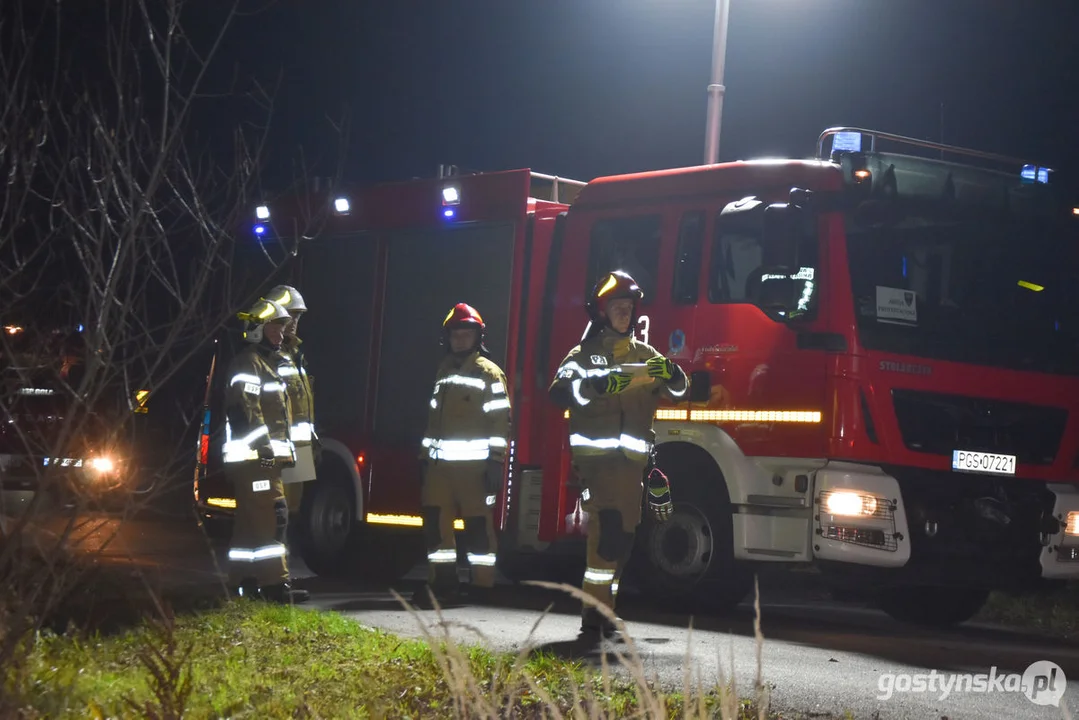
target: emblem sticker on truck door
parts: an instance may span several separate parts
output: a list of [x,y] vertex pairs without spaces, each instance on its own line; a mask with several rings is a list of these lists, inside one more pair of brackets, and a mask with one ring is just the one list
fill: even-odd
[[676,329],[669,335],[669,346],[670,354],[677,355],[681,353],[685,347],[686,337],[684,332],[680,329]]
[[917,324],[917,298],[915,292],[899,288],[876,286],[876,315],[879,322],[887,322],[905,324]]

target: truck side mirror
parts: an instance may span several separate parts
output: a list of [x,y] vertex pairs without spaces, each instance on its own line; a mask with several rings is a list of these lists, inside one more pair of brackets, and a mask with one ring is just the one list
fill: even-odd
[[801,208],[787,203],[776,203],[768,206],[763,213],[762,242],[762,266],[771,270],[787,269],[793,272],[798,266],[798,242],[803,215]]

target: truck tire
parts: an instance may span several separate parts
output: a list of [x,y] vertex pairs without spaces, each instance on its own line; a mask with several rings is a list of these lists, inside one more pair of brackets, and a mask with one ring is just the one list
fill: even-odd
[[704,611],[719,614],[731,611],[741,602],[752,587],[752,574],[747,567],[735,561],[733,553],[731,507],[725,481],[712,459],[696,448],[666,444],[657,449],[659,466],[668,475],[674,509],[672,517],[666,523],[658,523],[652,516],[645,502],[635,542],[634,557],[630,564],[635,566],[634,579],[646,597],[668,609],[680,611]]
[[879,597],[879,606],[884,612],[897,621],[914,625],[939,628],[961,624],[969,620],[979,612],[988,598],[989,591],[981,588],[939,587],[927,587],[917,586],[892,588]]
[[418,531],[374,529],[359,521],[355,512],[355,496],[350,476],[338,460],[328,456],[318,470],[318,478],[306,485],[296,521],[294,537],[303,561],[312,572],[321,577],[383,583],[398,580],[424,558],[422,536]]
[[294,532],[290,533],[295,538],[301,557],[310,570],[319,576],[335,578],[348,574],[348,561],[352,557],[357,536],[354,493],[345,470],[334,461],[327,459],[319,470],[319,478],[306,484],[299,509],[294,519]]

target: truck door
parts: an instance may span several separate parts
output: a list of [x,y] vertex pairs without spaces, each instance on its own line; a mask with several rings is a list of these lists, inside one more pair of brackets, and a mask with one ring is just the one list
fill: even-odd
[[706,214],[703,208],[683,211],[677,217],[677,236],[674,245],[671,271],[670,304],[660,323],[651,322],[652,345],[659,351],[679,363],[688,374],[693,360],[693,344],[690,340],[695,338],[696,306],[700,298],[700,289],[702,273],[701,263],[704,245]]

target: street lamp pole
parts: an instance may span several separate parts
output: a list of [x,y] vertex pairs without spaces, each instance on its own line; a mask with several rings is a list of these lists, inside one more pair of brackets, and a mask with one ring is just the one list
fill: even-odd
[[725,91],[723,82],[728,26],[729,0],[716,0],[715,11],[711,81],[708,87],[708,96],[704,164],[714,164],[718,162],[719,144],[723,98]]

